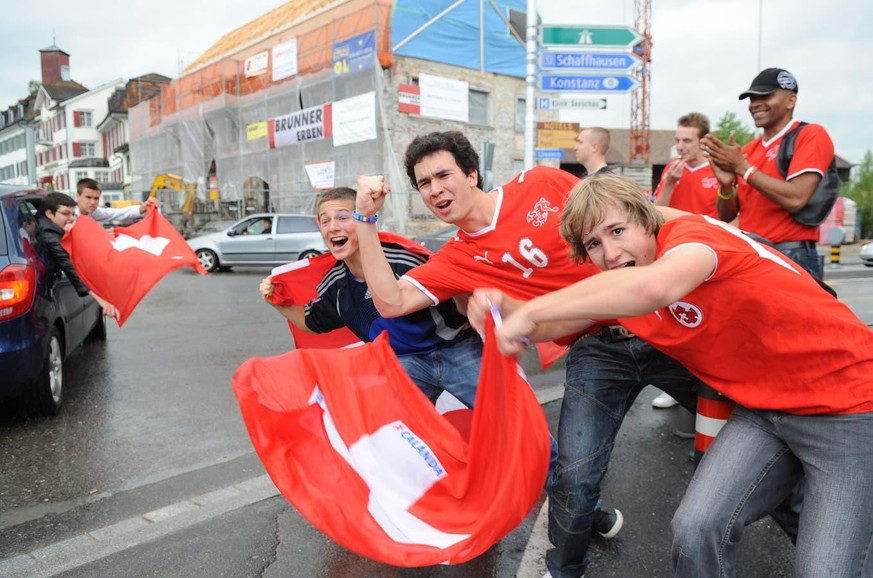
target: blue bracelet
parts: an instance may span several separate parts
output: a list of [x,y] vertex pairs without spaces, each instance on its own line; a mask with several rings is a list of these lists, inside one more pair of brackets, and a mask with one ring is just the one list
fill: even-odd
[[366,216],[362,215],[353,210],[352,215],[353,218],[358,221],[368,223],[376,223],[378,219],[378,215]]

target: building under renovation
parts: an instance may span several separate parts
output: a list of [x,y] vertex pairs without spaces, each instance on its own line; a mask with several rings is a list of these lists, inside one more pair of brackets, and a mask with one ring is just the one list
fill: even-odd
[[[462,130],[483,155],[483,173],[499,183],[511,178],[523,165],[525,48],[511,23],[524,22],[525,0],[462,0],[438,9],[425,0],[296,0],[283,5],[221,38],[156,97],[130,110],[132,190],[149,191],[155,179],[170,173],[197,187],[197,213],[232,218],[260,210],[311,212],[316,191],[327,187],[351,185],[359,174],[385,174],[394,193],[383,217],[394,230],[405,230],[407,219],[425,212],[402,167],[402,154],[414,136],[433,131]],[[168,191],[163,204],[171,211],[183,201]]]

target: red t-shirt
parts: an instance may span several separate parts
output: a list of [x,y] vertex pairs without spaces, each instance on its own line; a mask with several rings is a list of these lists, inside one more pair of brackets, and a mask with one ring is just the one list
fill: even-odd
[[491,194],[499,195],[492,223],[480,231],[470,234],[461,231],[425,263],[408,272],[402,278],[414,284],[436,304],[455,295],[468,293],[477,288],[497,288],[514,298],[526,300],[565,287],[600,271],[590,263],[574,264],[569,255],[569,245],[559,234],[560,217],[570,191],[579,179],[567,172],[549,167],[539,166],[521,173]]
[[[679,180],[674,186],[669,206],[684,211],[718,218],[716,204],[719,187],[718,181],[714,174],[709,162],[705,162],[695,167],[685,164],[682,174]],[[666,175],[672,163],[665,168],[658,186],[655,191],[655,198],[659,197],[665,184]],[[684,162],[680,159],[673,162]]]
[[717,257],[717,266],[709,278],[682,299],[649,315],[621,320],[622,324],[658,349],[676,359],[706,383],[738,403],[749,408],[778,410],[794,414],[847,414],[873,411],[873,333],[847,306],[826,293],[802,268],[780,253],[755,242],[728,225],[696,216],[688,216],[666,223],[658,234],[657,258],[681,246],[691,244],[707,246]]
[[[799,121],[792,121],[772,139],[766,142],[760,137],[744,146],[742,151],[750,164],[755,166],[763,173],[781,180],[789,180],[805,172],[815,172],[823,176],[834,156],[834,145],[824,128],[815,124],[809,124],[803,127],[797,136],[794,153],[789,168],[787,177],[783,177],[777,167],[777,155],[783,136],[797,125]],[[738,190],[739,212],[739,227],[744,230],[755,233],[774,243],[788,241],[819,240],[819,228],[806,226],[796,222],[786,210],[740,179]]]

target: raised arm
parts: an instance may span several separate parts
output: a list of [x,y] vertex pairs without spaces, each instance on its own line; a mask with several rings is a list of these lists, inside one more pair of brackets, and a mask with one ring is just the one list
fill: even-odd
[[420,310],[433,304],[429,297],[411,283],[396,278],[383,252],[375,222],[364,220],[375,216],[382,207],[389,190],[383,176],[362,176],[357,179],[357,195],[355,212],[357,237],[366,281],[374,304],[381,315],[387,318],[397,317]]

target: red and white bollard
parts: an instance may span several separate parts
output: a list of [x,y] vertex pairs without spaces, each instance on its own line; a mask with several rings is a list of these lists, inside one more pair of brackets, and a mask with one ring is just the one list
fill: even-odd
[[695,449],[694,460],[695,466],[698,464],[718,433],[725,424],[736,404],[707,385],[702,385],[698,395],[697,410],[695,425]]

